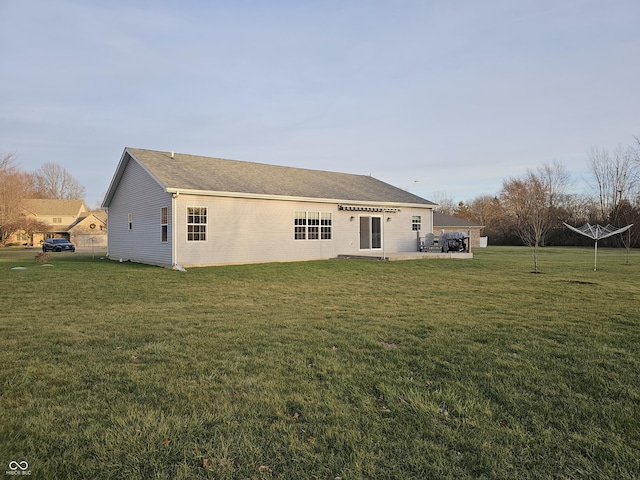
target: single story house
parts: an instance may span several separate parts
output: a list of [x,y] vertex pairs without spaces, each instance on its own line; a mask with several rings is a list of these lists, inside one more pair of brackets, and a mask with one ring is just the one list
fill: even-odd
[[481,246],[481,230],[483,226],[456,216],[448,215],[434,210],[433,217],[433,232],[436,238],[442,233],[457,232],[461,232],[470,238],[470,247],[477,247]]
[[313,170],[134,148],[125,148],[102,204],[108,215],[108,257],[115,260],[139,262],[176,268],[211,265],[327,259],[348,255],[394,252],[415,252],[417,248],[416,236],[419,231],[432,232],[434,203],[369,176]]

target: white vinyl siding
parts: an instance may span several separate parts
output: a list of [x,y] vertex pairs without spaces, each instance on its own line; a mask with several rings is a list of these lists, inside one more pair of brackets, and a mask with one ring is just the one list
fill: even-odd
[[[127,166],[108,209],[108,253],[110,258],[161,265],[171,265],[171,241],[163,242],[158,230],[161,208],[171,204],[171,197],[136,161],[131,160]],[[167,221],[168,239],[171,240],[171,210],[169,207]]]
[[187,241],[206,241],[207,237],[207,207],[187,207]]
[[[272,200],[190,195],[181,194],[176,200],[176,211],[185,212],[184,216],[177,218],[175,227],[179,233],[187,230],[186,208],[195,205],[207,207],[207,242],[188,242],[185,235],[178,235],[177,254],[176,262],[182,266],[234,264],[263,262],[317,260],[335,258],[339,255],[358,255],[363,251],[359,249],[359,226],[358,213],[341,211],[336,203],[304,202],[284,200]],[[385,225],[384,244],[387,251],[417,251],[416,233],[411,228],[412,216],[420,214],[423,219],[423,229],[430,228],[430,209],[404,207],[401,212],[386,214],[392,218]],[[307,240],[307,212],[320,212],[320,240]],[[304,241],[300,239],[304,231]],[[323,235],[331,238],[322,239]]]

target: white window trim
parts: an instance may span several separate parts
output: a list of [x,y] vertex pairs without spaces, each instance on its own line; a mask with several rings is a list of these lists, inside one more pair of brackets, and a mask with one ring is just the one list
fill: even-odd
[[[191,243],[204,243],[208,242],[209,238],[208,220],[209,218],[209,207],[203,206],[198,206],[193,205],[185,207],[185,215],[186,213],[185,220],[186,220],[185,225],[186,226],[185,231],[185,236],[186,242]],[[198,208],[206,210],[206,223],[197,224],[188,222],[189,212],[189,208]],[[189,225],[204,225],[205,227],[204,236],[205,234],[205,240],[189,240]]]
[[[293,224],[294,228],[293,233],[293,238],[294,242],[311,241],[318,241],[331,242],[334,238],[334,216],[332,212],[317,210],[295,210],[293,214]],[[305,213],[305,225],[296,225],[295,222],[298,218],[303,218],[295,216],[298,213]],[[310,214],[318,214],[317,220],[319,224],[315,225],[310,225]],[[312,227],[317,228],[317,238],[309,238],[309,228]],[[301,227],[304,227],[304,238],[296,238],[296,229]],[[330,238],[322,238],[322,228],[330,228]],[[330,225],[323,225],[322,222],[328,220],[322,216],[325,215],[329,215]]]
[[[167,207],[161,207],[161,243],[165,244],[169,242],[168,217],[169,219],[169,208]],[[162,227],[166,227],[167,231],[166,240],[162,240]],[[163,222],[163,217],[162,219],[163,212],[166,208],[167,215],[166,213],[166,221]]]
[[[359,251],[367,252],[378,251],[384,251],[384,240],[385,242],[384,233],[384,215],[373,214],[366,214],[358,215],[358,241]],[[360,219],[364,217],[369,217],[369,247],[363,249],[360,244]],[[378,218],[380,221],[380,247],[373,247],[373,234],[372,227],[373,229],[372,220],[374,218]]]

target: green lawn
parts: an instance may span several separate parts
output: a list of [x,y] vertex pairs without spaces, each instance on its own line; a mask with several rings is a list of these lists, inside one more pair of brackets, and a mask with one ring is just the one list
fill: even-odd
[[0,472],[27,460],[32,479],[363,479],[632,479],[640,476],[640,253],[632,252],[628,266],[624,250],[599,249],[597,273],[593,271],[593,249],[543,248],[539,258],[540,275],[531,274],[533,256],[528,248],[491,247],[474,251],[475,259],[389,262],[346,260],[202,268],[181,272],[128,263],[117,263],[82,254],[51,254],[51,266],[40,266],[34,259],[36,250],[0,249],[0,464]]

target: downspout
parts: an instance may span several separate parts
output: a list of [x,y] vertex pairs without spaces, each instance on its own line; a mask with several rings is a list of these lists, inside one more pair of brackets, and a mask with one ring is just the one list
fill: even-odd
[[179,196],[179,192],[172,193],[171,216],[171,227],[172,231],[171,238],[171,265],[172,269],[182,271],[186,270],[177,263],[177,250],[176,243],[177,235],[176,222],[177,217],[176,213],[177,197]]
[[108,224],[109,222],[108,207],[104,209],[106,214],[106,219],[107,237],[107,249],[106,258],[110,258],[109,255],[109,240],[108,242],[109,236],[109,231]]
[[386,240],[385,235],[386,211],[387,210],[383,209],[382,218],[382,259],[384,262],[385,258],[385,242]]

